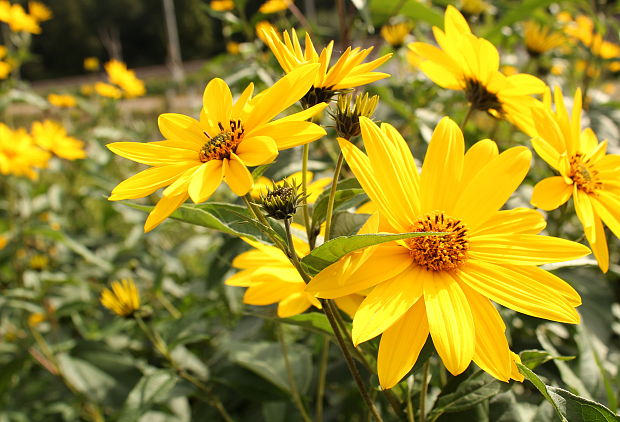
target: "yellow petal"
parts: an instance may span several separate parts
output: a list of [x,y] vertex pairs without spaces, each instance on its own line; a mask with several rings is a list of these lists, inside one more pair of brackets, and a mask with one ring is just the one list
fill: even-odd
[[253,183],[253,179],[251,174],[247,168],[235,154],[231,153],[231,158],[224,160],[223,169],[224,167],[224,180],[235,194],[239,196],[243,196],[251,190]]
[[388,328],[406,312],[423,295],[423,284],[427,272],[418,266],[410,265],[407,269],[394,277],[375,286],[356,312],[353,322],[352,339],[355,346],[380,334]]
[[278,306],[277,313],[278,317],[283,318],[289,317],[303,313],[306,310],[312,305],[308,298],[308,294],[302,291],[302,292],[295,293],[290,295],[285,299],[281,300]]
[[188,188],[188,192],[190,197],[194,203],[200,203],[206,201],[215,191],[222,181],[223,173],[223,168],[222,161],[218,160],[210,160],[200,166],[198,170],[192,175]]
[[459,284],[448,272],[428,272],[429,277],[424,279],[424,299],[426,307],[430,333],[435,347],[447,370],[454,375],[462,373],[468,366],[474,356],[475,346],[475,332],[474,321],[468,301]]
[[584,233],[589,241],[596,242],[595,217],[592,203],[588,194],[582,191],[575,185],[573,185],[573,199],[576,213],[584,229]]
[[274,161],[278,154],[278,149],[276,143],[272,137],[268,136],[254,136],[244,138],[237,148],[235,153],[246,166],[256,166],[270,163]]
[[565,178],[560,176],[555,176],[544,179],[535,185],[530,203],[535,206],[541,209],[549,211],[557,208],[566,202],[571,196],[573,192],[573,185],[567,184]]
[[226,82],[219,78],[214,78],[206,86],[203,96],[203,108],[211,130],[208,135],[213,136],[220,132],[217,129],[219,123],[227,127],[231,119],[232,105],[232,94]]
[[592,201],[596,212],[607,226],[609,227],[616,237],[620,237],[620,197],[604,190],[600,190],[597,196]]
[[[474,230],[494,213],[500,209],[523,180],[529,169],[532,154],[526,147],[515,147],[507,150],[492,160],[477,173],[473,178],[468,181],[460,194],[454,208],[454,214],[460,217],[467,225],[470,230]],[[453,190],[446,186],[448,193],[454,195]]]
[[575,307],[581,305],[582,303],[581,297],[577,291],[565,281],[550,272],[534,266],[522,266],[512,265],[507,267],[512,271],[519,273],[534,280],[538,283],[542,284],[563,297],[569,304]]
[[482,168],[499,155],[497,144],[489,139],[485,139],[476,143],[466,152],[464,157],[463,180],[470,180]]
[[498,211],[481,226],[477,230],[470,232],[470,236],[474,236],[490,234],[504,234],[511,233],[538,234],[545,228],[546,222],[541,213],[535,210],[526,208],[514,208],[516,209]]
[[559,152],[548,142],[544,139],[539,136],[532,138],[531,142],[534,149],[538,155],[554,169],[558,169],[561,156]]
[[181,144],[188,149],[198,151],[201,147],[208,139],[204,133],[202,128],[197,120],[185,115],[173,113],[163,113],[158,118],[158,125],[161,133],[167,140],[171,140]]
[[397,321],[383,333],[380,342],[377,361],[377,370],[380,384],[383,389],[393,388],[409,371],[414,365],[429,334],[428,321],[426,317],[426,310],[423,300],[419,300]]
[[576,259],[587,255],[591,252],[586,246],[569,240],[553,237],[528,234],[511,233],[507,234],[499,234],[472,236],[469,244],[468,257],[498,264],[531,265],[540,265],[548,263],[561,262]]
[[198,151],[178,148],[173,148],[156,144],[135,142],[114,142],[105,146],[116,154],[136,162],[153,166],[173,164],[181,162],[198,162]]
[[168,185],[175,181],[179,176],[189,168],[195,166],[195,163],[182,163],[149,168],[138,173],[122,182],[113,189],[111,196],[107,199],[112,200],[132,199],[144,197],[149,195],[160,188]]
[[250,136],[268,136],[274,139],[277,146],[277,150],[283,150],[308,143],[318,139],[326,135],[325,129],[311,122],[305,121],[294,121],[279,119],[259,127],[251,132]]
[[455,200],[455,192],[460,186],[463,168],[464,152],[464,140],[460,128],[449,117],[444,117],[438,124],[434,131],[429,144],[424,161],[420,180],[421,202],[423,207],[422,212],[431,212],[435,210],[442,210],[449,213],[452,211]]
[[179,207],[189,196],[185,193],[175,196],[163,196],[151,211],[148,216],[144,226],[145,233],[150,231],[156,227]]
[[285,283],[273,281],[269,281],[265,282],[253,282],[251,286],[249,286],[244,295],[243,302],[252,305],[267,305],[279,302],[289,296],[296,293],[302,292],[305,285],[303,282],[301,284],[291,283]]
[[571,304],[561,294],[529,276],[512,270],[506,267],[479,261],[470,260],[462,267],[457,276],[460,280],[479,293],[495,302],[519,312],[536,317],[560,322],[573,323],[579,323],[579,315]]
[[609,265],[609,255],[606,237],[603,225],[600,218],[595,215],[594,220],[595,235],[594,240],[588,239],[590,246],[602,272],[605,273],[608,271]]

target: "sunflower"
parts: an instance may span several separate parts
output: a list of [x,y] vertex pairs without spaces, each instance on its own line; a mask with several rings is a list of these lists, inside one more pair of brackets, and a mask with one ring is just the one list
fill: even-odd
[[309,35],[305,36],[305,49],[302,49],[295,30],[284,31],[282,35],[283,41],[276,30],[272,28],[260,28],[264,39],[284,71],[288,73],[307,62],[320,64],[319,70],[313,81],[312,88],[301,102],[308,106],[330,100],[338,91],[367,84],[390,76],[390,74],[372,71],[389,59],[393,54],[387,54],[369,62],[363,63],[373,49],[373,47],[366,49],[348,47],[332,67],[328,69],[332,54],[334,42],[332,41],[318,54]]
[[572,112],[570,115],[565,106],[561,90],[557,86],[554,92],[555,100],[555,113],[551,108],[551,98],[550,93],[544,97],[545,108],[533,111],[538,136],[532,139],[533,148],[549,165],[558,171],[560,175],[544,179],[535,186],[531,200],[532,204],[544,210],[552,210],[562,205],[572,196],[577,216],[583,226],[585,234],[602,271],[607,272],[609,264],[609,257],[603,222],[609,227],[616,236],[620,237],[620,155],[606,154],[607,141],[599,142],[595,133],[589,128],[582,130],[581,123],[582,97],[579,88],[575,93]]
[[60,124],[51,120],[45,120],[41,122],[37,121],[32,124],[31,133],[35,144],[61,158],[69,160],[81,159],[86,157],[86,153],[84,150],[84,143],[78,139],[68,136],[65,128]]
[[534,76],[527,74],[503,75],[499,70],[499,53],[493,44],[472,34],[467,22],[457,9],[452,6],[448,6],[445,13],[445,32],[433,26],[434,37],[441,48],[422,42],[409,43],[409,48],[423,60],[418,67],[434,82],[444,88],[464,91],[473,109],[487,112],[497,118],[503,118],[514,124],[526,133],[530,135],[535,131],[530,116],[530,108],[540,105],[540,101],[533,98],[531,94],[542,94],[546,88],[545,83]]
[[223,80],[216,78],[209,82],[204,92],[200,121],[181,114],[168,113],[160,115],[158,121],[159,128],[166,140],[146,143],[118,142],[106,145],[110,150],[119,155],[137,162],[153,166],[120,183],[112,192],[110,200],[134,199],[149,195],[158,189],[167,186],[162,197],[148,216],[144,229],[148,232],[158,225],[189,197],[196,203],[206,201],[224,179],[235,195],[244,195],[249,192],[253,184],[252,176],[246,166],[255,166],[270,163],[277,157],[278,151],[311,142],[325,135],[324,129],[306,120],[322,110],[326,105],[321,104],[307,110],[274,120],[278,114],[296,102],[307,92],[320,65],[310,64],[299,68],[284,77],[270,88],[252,98],[253,84],[248,86],[233,105],[231,90]]
[[102,305],[117,315],[124,317],[131,317],[140,307],[140,299],[139,292],[134,281],[131,279],[123,279],[120,281],[115,281],[111,283],[111,288],[104,288],[100,297],[100,301]]
[[382,388],[390,388],[400,381],[413,366],[429,334],[446,368],[455,375],[464,371],[473,359],[481,368],[500,380],[521,379],[504,333],[505,326],[492,301],[532,316],[568,323],[578,323],[580,317],[574,308],[581,303],[579,296],[567,283],[536,265],[573,259],[589,254],[588,247],[567,240],[536,235],[546,226],[541,214],[530,209],[499,210],[521,182],[529,169],[531,154],[526,147],[513,147],[499,155],[496,143],[490,140],[479,141],[464,154],[463,135],[457,125],[447,117],[440,121],[432,136],[420,174],[405,141],[392,125],[382,124],[381,128],[366,118],[360,119],[367,156],[346,140],[339,139],[344,157],[363,188],[378,209],[375,219],[375,232],[401,233],[423,231],[448,232],[443,236],[429,236],[378,245],[358,253],[358,257],[346,257],[317,274],[307,286],[307,292],[323,298],[335,298],[372,288],[354,316],[352,334],[355,346],[382,334],[378,355],[378,375]]
[[25,129],[21,128],[13,130],[6,125],[0,122],[0,173],[4,175],[13,174],[17,176],[25,176],[35,181],[38,177],[36,169],[48,167],[48,162],[51,157],[50,153],[41,148],[33,142],[33,138]]
[[146,91],[144,82],[137,77],[134,71],[128,69],[125,63],[117,60],[111,60],[104,65],[104,66],[110,82],[120,87],[127,98],[132,98],[145,95]]
[[527,51],[532,57],[536,57],[548,51],[555,49],[565,43],[565,38],[561,33],[553,31],[551,28],[543,26],[534,21],[527,21],[524,25],[524,40]]

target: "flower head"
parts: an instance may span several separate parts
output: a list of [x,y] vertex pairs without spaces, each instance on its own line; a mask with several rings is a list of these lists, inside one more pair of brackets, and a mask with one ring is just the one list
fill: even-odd
[[85,158],[86,154],[84,150],[84,143],[78,139],[68,136],[65,128],[60,124],[51,120],[45,120],[41,122],[33,122],[31,132],[35,144],[61,158],[72,160]]
[[338,98],[337,105],[335,113],[331,114],[336,124],[336,131],[339,137],[350,139],[360,134],[359,117],[364,117],[371,118],[377,106],[379,98],[377,95],[369,97],[368,93],[360,94],[354,97],[353,94],[340,94]]
[[529,169],[531,154],[526,147],[513,147],[499,155],[496,143],[489,140],[479,141],[466,152],[462,133],[456,124],[447,117],[440,121],[432,136],[420,174],[406,143],[394,127],[388,124],[377,125],[364,117],[360,120],[366,155],[347,140],[339,139],[345,159],[363,188],[379,211],[371,217],[375,232],[399,233],[428,231],[447,232],[445,236],[429,236],[377,245],[347,256],[323,270],[311,280],[306,291],[325,299],[370,290],[354,316],[352,336],[356,345],[382,334],[378,355],[378,374],[382,388],[390,388],[400,381],[413,366],[429,334],[446,368],[455,375],[464,371],[472,361],[499,380],[522,379],[516,368],[505,334],[505,326],[492,301],[529,315],[569,323],[578,323],[579,316],[574,308],[580,304],[580,297],[568,284],[536,265],[573,259],[586,255],[590,251],[585,246],[563,239],[537,235],[546,225],[541,214],[530,209],[501,210],[502,206],[522,181]]
[[260,6],[259,11],[260,13],[269,14],[278,12],[289,9],[288,8],[290,4],[291,6],[292,0],[267,0]]
[[533,110],[538,135],[532,141],[535,151],[552,167],[561,175],[544,179],[535,186],[531,201],[533,205],[545,210],[552,210],[562,205],[572,196],[577,216],[583,226],[586,237],[602,270],[606,272],[610,263],[603,221],[616,236],[620,238],[620,193],[617,188],[620,177],[620,155],[606,154],[607,140],[599,142],[595,133],[589,128],[582,130],[581,121],[582,101],[580,89],[576,91],[571,115],[566,109],[561,91],[557,86],[554,92],[555,102],[555,112],[551,108],[551,95],[545,95],[545,108]]
[[249,85],[234,104],[230,89],[224,81],[218,78],[210,80],[204,92],[200,121],[181,114],[168,113],[160,115],[158,122],[160,130],[166,140],[146,143],[118,142],[107,145],[110,150],[128,159],[152,166],[119,184],[112,192],[110,200],[132,199],[146,196],[165,186],[163,196],[151,212],[145,224],[145,231],[149,231],[158,225],[189,197],[196,203],[206,201],[224,180],[235,194],[242,196],[249,192],[253,184],[253,177],[246,167],[270,163],[277,157],[278,151],[307,143],[322,137],[325,133],[324,129],[306,120],[324,108],[325,104],[275,120],[276,116],[296,102],[307,92],[318,68],[317,64],[310,64],[299,68],[284,77],[271,87],[252,98],[253,84]]
[[41,29],[36,18],[27,13],[20,4],[11,4],[7,1],[0,1],[0,21],[5,22],[8,24],[12,32],[26,32],[36,34],[41,33]]
[[29,1],[28,4],[29,15],[33,17],[37,22],[41,22],[49,20],[53,17],[52,11],[44,4],[40,2],[36,1]]
[[387,24],[382,27],[380,32],[383,39],[395,49],[400,48],[404,43],[406,38],[409,34],[411,30],[411,24],[408,22],[400,22],[393,24]]
[[47,98],[49,103],[57,107],[64,108],[71,108],[76,106],[77,102],[74,96],[67,94],[57,94],[51,93],[53,94],[49,94]]
[[134,313],[140,309],[140,297],[139,292],[133,280],[131,279],[121,279],[123,280],[111,282],[111,288],[104,288],[100,297],[100,301],[102,305],[117,315],[124,317],[131,317]]
[[38,177],[36,169],[47,167],[51,155],[34,143],[32,136],[27,131],[22,128],[15,130],[10,129],[7,125],[0,123],[0,173],[5,175],[10,174],[18,176],[25,176],[35,181]]
[[111,60],[104,65],[104,66],[109,78],[110,82],[120,87],[127,98],[142,96],[146,93],[144,82],[138,78],[133,70],[129,70],[125,64],[117,60]]
[[[295,185],[301,183],[302,179],[302,172],[300,171],[294,173],[279,181],[275,182],[263,176],[259,177],[255,182],[250,194],[253,199],[258,199],[267,192],[270,187],[274,186],[282,186],[286,183]],[[306,179],[308,184],[307,191],[308,196],[306,200],[308,204],[314,203],[318,197],[331,182],[332,178],[320,178],[313,182],[313,173],[309,171],[306,174]]]
[[532,57],[536,57],[546,52],[554,49],[560,46],[565,42],[565,38],[561,33],[553,31],[551,28],[543,26],[534,21],[529,20],[524,25],[524,39],[526,48],[528,52]]
[[425,43],[419,42],[410,43],[409,47],[423,59],[419,67],[432,81],[444,88],[464,91],[469,102],[474,109],[485,111],[497,118],[504,118],[517,126],[526,133],[532,134],[534,130],[530,115],[530,108],[537,106],[541,103],[530,94],[542,94],[546,88],[545,82],[529,74],[503,75],[499,70],[499,52],[488,40],[474,36],[463,16],[452,6],[448,6],[445,13],[445,31],[433,26],[434,37],[441,48]]
[[122,95],[122,91],[115,86],[104,82],[99,81],[94,84],[94,91],[99,95],[108,98],[116,99],[120,99]]
[[280,220],[290,219],[294,216],[304,197],[300,192],[300,185],[286,181],[279,185],[280,186],[273,184],[271,189],[268,189],[266,194],[260,196],[260,201],[263,208],[268,217]]
[[272,51],[284,71],[288,73],[306,63],[317,63],[321,66],[313,81],[312,88],[302,101],[307,105],[311,105],[330,100],[337,91],[367,84],[390,76],[390,74],[372,71],[391,58],[392,54],[387,54],[369,62],[363,63],[374,48],[362,49],[348,47],[333,66],[329,68],[334,42],[332,41],[318,54],[309,35],[305,36],[305,49],[302,49],[295,30],[282,32],[283,40],[274,29],[262,29],[267,44]]
[[83,66],[85,70],[89,71],[94,72],[98,71],[100,67],[100,63],[98,58],[96,57],[86,57],[83,62]]
[[212,10],[224,12],[222,11],[229,11],[234,9],[235,5],[233,0],[213,0],[210,2],[210,6]]

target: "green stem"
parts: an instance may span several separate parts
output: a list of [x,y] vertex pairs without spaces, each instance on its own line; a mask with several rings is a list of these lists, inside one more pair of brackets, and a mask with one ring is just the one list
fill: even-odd
[[407,405],[407,421],[410,422],[415,422],[415,418],[412,401],[411,398],[411,393],[408,388],[407,395],[406,403]]
[[274,231],[266,218],[258,207],[252,202],[252,198],[247,193],[245,196],[241,197],[245,204],[248,209],[261,225],[262,232],[268,236],[269,238],[275,245],[286,253],[287,249],[285,245],[281,241]]
[[467,112],[460,126],[460,129],[463,131],[465,127],[465,126],[472,114],[473,114],[474,110],[473,104],[470,104]]
[[343,155],[340,151],[338,158],[332,181],[330,193],[328,200],[327,207],[326,216],[325,237],[325,241],[328,241],[331,237],[331,230],[335,197],[337,189],[337,185],[343,163]]
[[425,409],[426,402],[426,398],[428,390],[429,373],[430,365],[430,359],[424,363],[421,383],[420,400],[419,408],[420,412],[420,422],[425,422],[426,418],[426,407]]
[[309,144],[303,144],[302,161],[302,212],[308,240],[310,246],[310,250],[314,248],[314,235],[312,232],[311,221],[308,207],[307,198],[307,187],[308,183],[307,176],[308,169],[309,151]]
[[370,397],[359,372],[351,355],[338,326],[338,324],[329,304],[329,299],[322,299],[323,309],[333,331],[340,348],[345,358],[345,362],[357,385],[358,389],[370,412],[377,422],[383,422],[383,421],[374,403]]
[[316,406],[315,413],[315,422],[323,422],[323,406],[325,390],[326,379],[328,359],[329,353],[329,348],[330,344],[328,336],[324,336],[323,341],[321,355],[319,365],[317,388]]
[[277,326],[277,332],[278,338],[282,352],[284,362],[291,394],[294,403],[300,413],[302,417],[305,422],[312,422],[312,421],[307,412],[299,394],[295,381],[295,379],[290,362],[288,355],[288,348],[285,341],[282,328],[279,323]]
[[306,283],[310,282],[310,278],[305,271],[304,271],[296,251],[293,242],[290,224],[290,219],[286,218],[284,221],[285,228],[287,239],[287,243],[288,247],[286,252],[289,258],[295,267]]

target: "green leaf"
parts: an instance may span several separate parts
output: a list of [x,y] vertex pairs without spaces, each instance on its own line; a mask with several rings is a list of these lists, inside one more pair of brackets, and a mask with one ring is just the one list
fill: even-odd
[[428,419],[432,421],[436,420],[442,413],[459,412],[469,409],[486,400],[491,398],[500,393],[501,387],[498,381],[484,372],[479,371],[458,385],[455,391],[444,395],[440,395],[437,400],[433,409],[429,415]]
[[310,275],[315,275],[323,269],[337,261],[342,257],[356,250],[375,245],[388,242],[429,235],[443,235],[443,233],[433,232],[411,232],[399,234],[366,234],[346,236],[341,236],[331,240],[316,248],[308,255],[302,259],[302,263],[306,268]]
[[[342,205],[348,202],[348,201],[357,197],[361,200],[367,198],[362,188],[355,188],[353,189],[349,189],[337,190],[334,200],[334,211],[338,210]],[[329,194],[320,196],[315,203],[313,210],[312,221],[316,228],[326,219],[326,215],[329,198]]]
[[[184,204],[171,215],[171,218],[192,224],[209,228],[238,237],[244,237],[269,243],[269,239],[261,232],[259,223],[255,221],[245,206],[223,203],[213,203],[197,204]],[[152,207],[130,203],[125,203],[131,207],[149,213]],[[280,235],[284,238],[285,234],[280,226],[276,224],[272,224],[272,228]]]
[[522,363],[530,369],[534,369],[538,366],[551,360],[571,360],[575,358],[571,356],[554,356],[546,351],[538,350],[525,350],[519,353]]
[[415,0],[401,1],[403,0],[393,0],[389,1],[383,0],[371,0],[369,5],[371,15],[375,24],[380,25],[384,23],[391,17],[397,14],[408,17],[415,21],[424,21],[432,25],[443,27],[443,15],[419,1]]
[[543,8],[554,2],[554,0],[525,0],[517,5],[516,7],[511,5],[493,27],[482,36],[496,45],[498,38],[502,36],[502,28],[512,25],[517,22],[529,19],[534,11],[540,8]]
[[161,369],[152,372],[142,377],[132,390],[128,396],[122,411],[118,419],[119,422],[131,422],[138,421],[142,415],[152,408],[155,404],[167,401],[172,390],[177,382],[177,378],[173,372]]
[[312,330],[317,330],[324,333],[333,335],[333,331],[329,322],[326,317],[323,313],[315,312],[308,312],[283,319],[279,320],[283,322],[301,326],[308,328]]
[[518,369],[541,393],[545,398],[555,409],[562,422],[619,422],[620,418],[609,409],[603,405],[592,400],[581,397],[561,388],[546,385],[537,375],[524,365],[517,363]]

